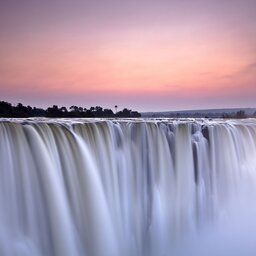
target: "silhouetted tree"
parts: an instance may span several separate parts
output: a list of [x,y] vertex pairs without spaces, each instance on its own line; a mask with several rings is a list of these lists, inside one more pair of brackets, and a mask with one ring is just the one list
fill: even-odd
[[62,117],[64,116],[62,110],[58,108],[58,107],[57,105],[53,105],[53,106],[48,108],[46,112],[47,112],[47,117]]
[[36,108],[34,107],[32,111],[32,116],[41,117],[47,116],[47,114],[46,110],[45,110],[41,108]]
[[140,113],[136,111],[132,111],[131,113],[131,117],[137,117],[135,118],[140,117],[141,117],[141,114]]
[[77,106],[72,105],[69,109],[73,112],[78,112],[79,111]]
[[30,106],[27,106],[27,107],[22,104],[23,103],[18,103],[16,107],[13,107],[13,113],[14,117],[26,117],[33,116],[32,109]]
[[103,113],[103,117],[114,117],[114,114],[112,110],[110,109],[104,109]]
[[123,109],[123,110],[116,113],[116,116],[119,117],[127,117],[125,118],[130,117],[131,117],[131,110],[129,110],[126,108]]
[[11,104],[7,102],[3,101],[0,101],[0,116],[3,117],[13,117],[13,108]]
[[0,101],[0,117],[29,117],[38,116],[53,117],[51,118],[58,117],[76,117],[80,118],[97,117],[107,118],[114,117],[140,117],[140,113],[124,108],[123,111],[119,111],[115,115],[111,109],[104,109],[100,106],[92,107],[90,109],[79,107],[73,105],[69,108],[70,110],[69,112],[66,107],[60,107],[60,108],[56,105],[49,107],[45,110],[41,108],[37,108],[29,106],[25,106],[21,103],[19,103],[15,106],[12,106],[9,102]]
[[61,107],[60,110],[61,112],[66,113],[68,112],[66,107]]

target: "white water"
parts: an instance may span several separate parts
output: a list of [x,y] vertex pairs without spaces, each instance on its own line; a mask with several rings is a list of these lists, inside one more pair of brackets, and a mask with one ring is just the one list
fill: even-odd
[[110,120],[106,121],[98,120],[2,120],[0,122],[0,255],[7,256],[17,255],[28,256],[66,256],[185,256],[189,255],[208,256],[256,256],[256,120],[229,121],[185,120]]

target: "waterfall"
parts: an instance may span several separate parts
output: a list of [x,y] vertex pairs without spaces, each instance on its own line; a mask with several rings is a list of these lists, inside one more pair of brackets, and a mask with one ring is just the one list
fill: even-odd
[[9,256],[17,255],[28,256],[79,256],[152,256],[221,255],[254,256],[256,252],[256,124],[255,119],[241,120],[174,120],[168,119],[156,120],[130,119],[125,120],[33,119],[0,119],[0,255]]

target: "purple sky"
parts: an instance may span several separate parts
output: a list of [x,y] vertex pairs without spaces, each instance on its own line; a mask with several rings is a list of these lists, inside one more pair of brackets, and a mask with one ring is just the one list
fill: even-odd
[[53,104],[69,106],[76,105],[87,107],[98,105],[110,108],[117,104],[121,108],[126,107],[141,111],[154,111],[232,107],[256,107],[256,0],[194,0],[123,1],[111,0],[107,1],[99,0],[88,1],[48,0],[5,0],[0,2],[0,100],[46,107]]

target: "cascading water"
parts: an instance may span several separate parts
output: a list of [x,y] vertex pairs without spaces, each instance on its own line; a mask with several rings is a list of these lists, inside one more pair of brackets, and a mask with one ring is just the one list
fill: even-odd
[[0,124],[0,255],[7,256],[17,255],[28,256],[65,256],[148,256],[207,255],[218,256],[223,255],[252,256],[256,255],[256,121],[252,119],[239,121],[179,120],[61,120],[7,120],[1,119]]

